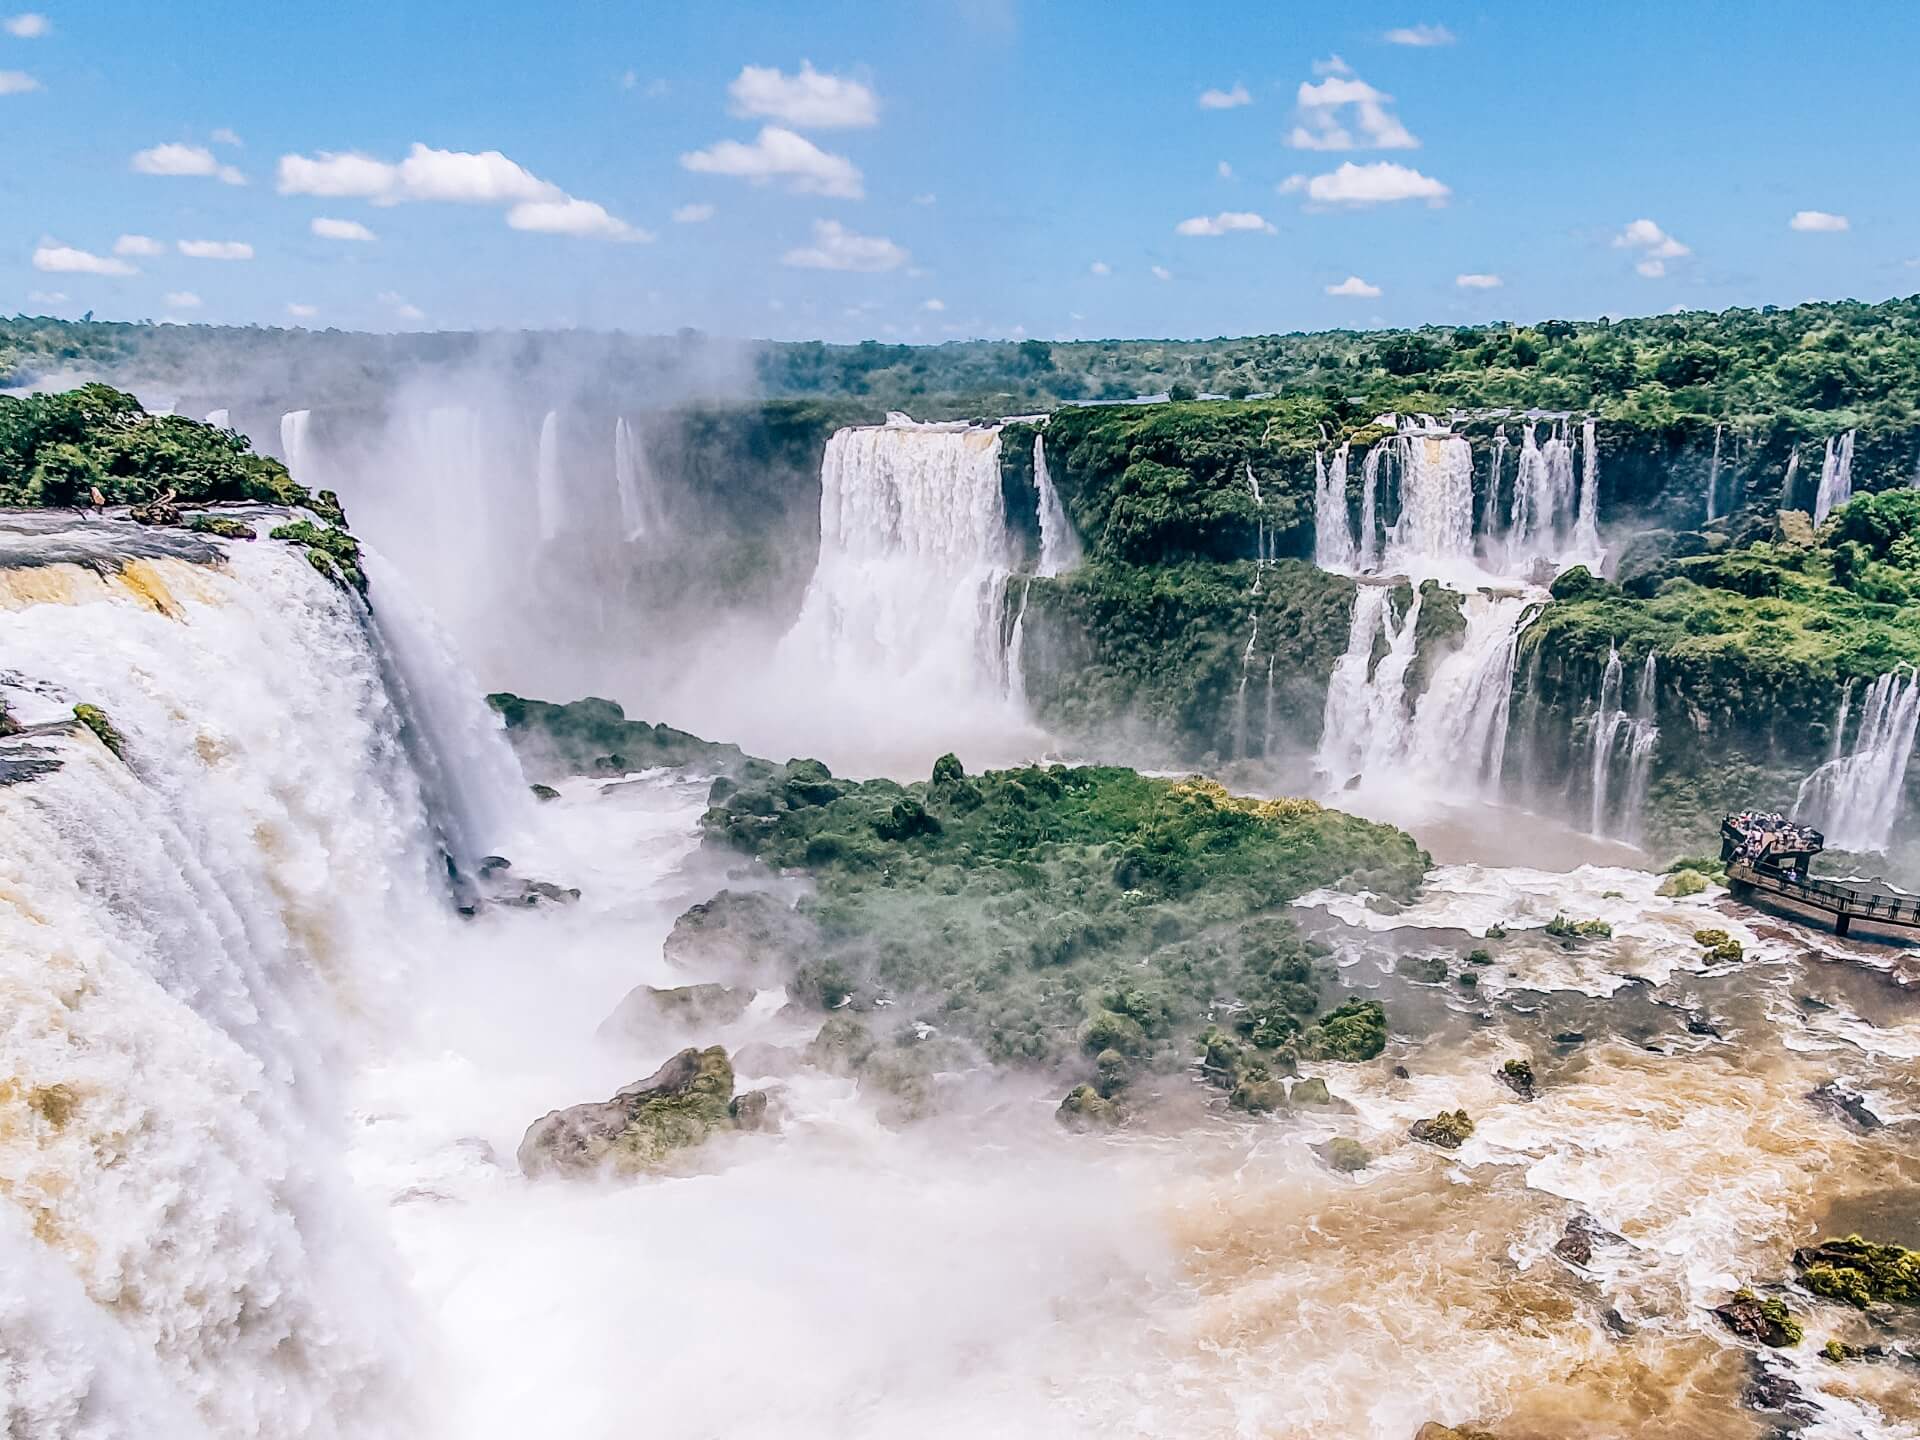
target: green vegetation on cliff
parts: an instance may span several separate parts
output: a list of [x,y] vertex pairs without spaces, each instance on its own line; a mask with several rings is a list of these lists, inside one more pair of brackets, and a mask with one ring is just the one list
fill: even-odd
[[1211,782],[1158,780],[1115,767],[1034,767],[969,776],[945,756],[927,783],[841,782],[815,761],[793,761],[762,781],[722,788],[703,822],[709,845],[754,855],[778,870],[803,870],[818,883],[807,909],[820,938],[799,960],[796,989],[805,1000],[882,1023],[917,1020],[975,1044],[999,1062],[1059,1063],[1078,1053],[1105,1074],[1130,1063],[1180,1063],[1209,1021],[1230,1024],[1252,1046],[1270,1050],[1297,1040],[1307,1051],[1341,1059],[1377,1052],[1385,1031],[1377,1006],[1342,1007],[1315,1026],[1325,967],[1283,914],[1287,903],[1313,887],[1350,880],[1386,895],[1409,896],[1427,867],[1427,858],[1406,834],[1301,801],[1238,799]]
[[772,772],[766,762],[748,760],[737,746],[707,741],[682,730],[627,719],[619,703],[594,696],[562,705],[503,693],[489,694],[486,701],[504,720],[510,741],[530,775],[550,777],[569,774],[619,774],[661,766],[693,766],[716,773],[758,775]]

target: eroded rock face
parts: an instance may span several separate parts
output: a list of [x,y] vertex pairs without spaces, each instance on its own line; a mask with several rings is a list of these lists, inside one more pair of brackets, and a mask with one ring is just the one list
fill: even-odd
[[679,917],[665,943],[663,952],[669,964],[688,970],[745,979],[769,979],[784,975],[813,942],[815,928],[780,897],[763,891],[722,891],[705,903],[694,905]]
[[754,991],[711,983],[663,989],[646,985],[634,987],[597,1031],[602,1039],[643,1039],[662,1027],[685,1029],[717,1027],[738,1020],[752,1004]]
[[647,1078],[617,1092],[609,1101],[577,1105],[551,1112],[529,1128],[516,1154],[523,1174],[531,1177],[549,1174],[582,1177],[603,1173],[634,1174],[659,1169],[677,1152],[696,1146],[718,1131],[756,1127],[765,1113],[766,1097],[759,1091],[734,1099],[734,1073],[724,1048],[683,1049]]

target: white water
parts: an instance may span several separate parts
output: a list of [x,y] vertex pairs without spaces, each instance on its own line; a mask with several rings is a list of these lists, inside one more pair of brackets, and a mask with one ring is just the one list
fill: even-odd
[[551,542],[559,533],[565,508],[559,442],[558,413],[550,410],[545,415],[540,429],[537,445],[535,487],[540,539]]
[[1043,577],[1054,577],[1076,568],[1084,558],[1081,545],[1052,480],[1045,455],[1044,436],[1035,434],[1033,460],[1037,497],[1037,517],[1041,543],[1038,574]]
[[230,428],[230,413],[228,409],[220,408],[209,412],[204,418],[204,423],[219,429],[225,429]]
[[654,527],[651,518],[656,502],[652,475],[644,452],[628,420],[621,416],[616,420],[614,438],[614,468],[617,496],[625,540],[631,542],[644,537]]
[[1598,455],[1595,420],[1587,419],[1582,424],[1582,465],[1576,517],[1573,529],[1573,559],[1596,570],[1604,557],[1598,531]]
[[1537,561],[1556,559],[1567,550],[1575,527],[1573,510],[1577,502],[1573,456],[1562,426],[1556,426],[1543,445],[1539,440],[1535,423],[1521,425],[1522,448],[1515,480],[1511,516],[1503,548],[1506,573],[1522,574]]
[[302,409],[283,414],[280,423],[280,442],[283,461],[289,473],[296,482],[312,487],[313,482],[308,472],[311,461],[308,444],[311,415],[309,410]]
[[1415,770],[1448,795],[1496,795],[1503,773],[1510,722],[1510,703],[1520,624],[1534,601],[1527,596],[1476,594],[1468,597],[1463,610],[1467,627],[1459,647],[1440,662],[1414,710],[1409,758]]
[[[1406,746],[1410,717],[1405,690],[1407,671],[1415,657],[1416,632],[1422,597],[1416,588],[1404,616],[1394,616],[1391,587],[1363,583],[1358,587],[1346,651],[1336,663],[1330,677],[1315,768],[1336,791],[1397,763]],[[1376,665],[1371,661],[1377,640],[1384,638],[1387,650]]]
[[[1630,712],[1624,700],[1624,667],[1618,651],[1611,646],[1599,696],[1590,720],[1590,833],[1632,841],[1637,839],[1659,733],[1657,722],[1657,657],[1650,651],[1641,669]],[[1615,769],[1624,769],[1624,789],[1617,803],[1613,799]]]
[[[387,616],[384,656],[358,601],[320,578],[295,548],[267,542],[229,545],[222,570],[167,559],[100,574],[67,565],[0,572],[0,647],[12,685],[33,684],[43,708],[98,703],[127,740],[124,764],[83,729],[39,739],[62,763],[57,771],[0,790],[0,1194],[0,1265],[10,1279],[0,1306],[0,1400],[10,1436],[410,1437],[418,1434],[415,1314],[388,1242],[345,1175],[344,1088],[352,1055],[404,1022],[396,988],[405,969],[453,931],[437,837],[518,804],[471,793],[497,777],[520,787],[496,732],[493,771],[468,739],[440,732],[449,702],[463,705],[476,736],[487,723],[466,681],[419,670],[431,632]],[[425,748],[459,767],[441,779],[465,794],[463,820],[434,814],[414,769],[410,725],[434,728]]]
[[1706,521],[1711,522],[1717,518],[1718,492],[1718,481],[1721,465],[1722,438],[1724,426],[1717,423],[1714,430],[1714,440],[1706,491]]
[[1906,779],[1920,722],[1920,679],[1909,669],[1881,674],[1868,691],[1855,739],[1845,753],[1840,752],[1851,701],[1851,690],[1844,691],[1835,729],[1835,756],[1812,773],[1798,788],[1794,816],[1821,829],[1830,847],[1861,851],[1886,851],[1901,810]]
[[1824,522],[1832,512],[1848,503],[1852,495],[1852,466],[1856,432],[1849,429],[1838,437],[1838,444],[1833,436],[1827,439],[1814,509],[1814,521],[1816,525]]

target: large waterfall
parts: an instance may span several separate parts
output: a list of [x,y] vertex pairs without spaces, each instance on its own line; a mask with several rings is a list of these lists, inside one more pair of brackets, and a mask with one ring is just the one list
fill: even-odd
[[1083,558],[1081,546],[1048,469],[1043,435],[1035,435],[1033,465],[1036,486],[1040,550],[1037,574],[1045,577],[1058,576],[1078,566]]
[[[343,1166],[344,1060],[364,1039],[395,1025],[398,976],[452,924],[436,842],[456,833],[491,847],[519,804],[517,772],[468,683],[440,670],[431,630],[395,612],[374,629],[363,603],[320,577],[296,548],[265,542],[217,545],[218,565],[171,557],[0,570],[0,685],[27,732],[0,744],[0,758],[31,759],[0,777],[0,1075],[0,1259],[10,1280],[0,1301],[0,1359],[8,1433],[26,1436],[417,1436],[406,1288]],[[71,718],[74,703],[98,704],[124,739],[124,762]],[[423,784],[415,756],[439,756],[445,771]],[[434,793],[463,796],[458,817],[435,813]],[[107,547],[135,526],[91,521]],[[500,783],[515,794],[473,794]]]
[[1347,485],[1350,446],[1343,444],[1334,452],[1330,461],[1323,453],[1315,452],[1315,561],[1323,569],[1346,572],[1355,568],[1358,558],[1348,512]]
[[1826,443],[1821,474],[1819,478],[1814,510],[1814,524],[1822,524],[1833,511],[1848,503],[1852,495],[1852,468],[1856,431],[1848,430],[1838,437],[1829,437]]
[[1901,809],[1906,778],[1920,724],[1920,677],[1910,669],[1879,675],[1868,692],[1852,746],[1842,751],[1852,691],[1844,692],[1835,729],[1835,755],[1801,783],[1796,800],[1795,817],[1822,828],[1830,845],[1847,850],[1886,851]]
[[[1410,721],[1405,694],[1407,672],[1415,657],[1417,623],[1423,597],[1417,589],[1404,614],[1395,617],[1390,586],[1362,583],[1357,590],[1346,651],[1336,663],[1329,682],[1315,767],[1335,789],[1345,788],[1381,768],[1397,764],[1404,754]],[[1386,653],[1375,663],[1373,658],[1376,642],[1385,639]]]
[[280,438],[283,461],[289,473],[300,483],[311,484],[310,472],[311,457],[309,438],[311,411],[304,409],[283,413],[280,423]]

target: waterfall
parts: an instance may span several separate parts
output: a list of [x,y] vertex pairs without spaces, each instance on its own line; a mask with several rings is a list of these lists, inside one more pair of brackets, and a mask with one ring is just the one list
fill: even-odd
[[1510,720],[1510,705],[1520,625],[1534,602],[1523,596],[1496,596],[1480,592],[1468,597],[1463,610],[1467,627],[1459,647],[1436,665],[1428,689],[1416,702],[1409,744],[1409,759],[1418,771],[1452,790],[1485,793],[1497,792],[1504,767]]
[[1852,468],[1856,431],[1848,430],[1838,437],[1838,445],[1832,436],[1827,440],[1814,510],[1815,525],[1823,523],[1833,511],[1848,503],[1852,494]]
[[[1357,587],[1346,652],[1336,663],[1329,682],[1315,766],[1337,790],[1364,778],[1370,770],[1395,763],[1404,753],[1409,725],[1405,691],[1406,674],[1415,656],[1416,632],[1422,597],[1417,588],[1406,612],[1396,623],[1389,586],[1363,584]],[[1371,662],[1376,640],[1384,636],[1388,650],[1376,666]]]
[[[1852,747],[1816,769],[1799,787],[1793,816],[1822,829],[1830,846],[1846,850],[1885,851],[1889,847],[1901,808],[1906,778],[1920,722],[1920,679],[1909,666],[1880,675],[1869,689]],[[1844,691],[1836,731],[1836,746],[1841,745],[1851,694]]]
[[[0,1068],[14,1097],[0,1144],[0,1264],[12,1281],[0,1303],[0,1344],[12,1379],[4,1414],[18,1435],[248,1435],[277,1440],[418,1436],[424,1429],[410,1399],[414,1355],[408,1287],[385,1241],[365,1219],[344,1159],[349,1062],[366,1037],[399,1024],[401,971],[455,923],[440,897],[435,832],[446,830],[409,759],[408,716],[441,709],[458,681],[421,672],[399,616],[382,616],[391,655],[381,656],[360,600],[319,577],[297,548],[265,541],[221,545],[217,567],[176,558],[0,571],[0,684],[30,687],[47,718],[81,700],[102,706],[126,741],[124,763],[84,729],[62,724],[16,738],[58,762],[52,771],[0,787]],[[472,697],[463,722],[477,735],[489,721]],[[443,733],[434,742],[459,767],[469,761]],[[404,674],[410,698],[390,689],[389,664]]]
[[[1631,712],[1625,705],[1623,662],[1616,648],[1611,646],[1598,699],[1591,717],[1590,833],[1636,839],[1658,740],[1657,712],[1657,657],[1650,652],[1641,668]],[[1614,769],[1624,755],[1625,793],[1616,815],[1610,814]]]
[[1482,514],[1480,534],[1489,539],[1497,533],[1499,527],[1501,484],[1504,456],[1509,444],[1504,426],[1496,431],[1490,450],[1488,486]]
[[1706,518],[1710,523],[1718,518],[1719,490],[1719,478],[1722,462],[1723,424],[1717,423],[1714,432],[1714,440],[1708,476]]
[[1436,561],[1471,559],[1473,552],[1472,450],[1464,438],[1444,434],[1416,433],[1400,437],[1401,512],[1392,533],[1391,547],[1397,556]]
[[310,460],[307,446],[311,417],[311,410],[302,409],[283,414],[280,423],[280,436],[283,461],[290,475],[299,483],[311,485],[312,477],[307,473]]
[[1024,627],[1031,586],[1029,581],[1022,584],[1019,606],[1009,636],[1005,664],[1005,687],[1008,700],[1019,710],[1024,711],[1026,704],[1026,691],[1024,677]]
[[[1573,456],[1562,427],[1557,426],[1544,443],[1539,442],[1535,424],[1528,422],[1521,427],[1522,451],[1514,484],[1512,516],[1507,536],[1506,553],[1508,572],[1520,571],[1536,560],[1555,558],[1566,546],[1570,532],[1579,537],[1582,525],[1573,515],[1576,500]],[[1593,549],[1597,551],[1597,493],[1593,494]]]
[[1790,453],[1789,460],[1783,476],[1780,501],[1780,509],[1792,508],[1792,498],[1800,462],[1799,449],[1795,447]]
[[643,450],[628,419],[621,417],[616,420],[614,438],[614,468],[617,496],[625,540],[631,542],[642,538],[650,530],[649,512],[654,508],[652,476]]
[[1384,440],[1370,447],[1362,462],[1362,501],[1359,533],[1355,551],[1355,561],[1359,571],[1370,572],[1378,567],[1380,555],[1378,509],[1379,474],[1382,461],[1389,452],[1391,440]]
[[537,452],[535,487],[540,539],[549,542],[558,535],[564,507],[560,458],[557,412],[550,410],[545,415],[539,433]]
[[1251,626],[1248,642],[1243,652],[1241,673],[1236,693],[1233,744],[1233,758],[1238,761],[1247,758],[1247,706],[1246,695],[1250,669],[1259,634],[1259,614],[1255,611],[1250,614]]
[[1272,757],[1276,722],[1275,686],[1275,670],[1276,654],[1270,651],[1266,678],[1262,758],[1270,761]]
[[1318,566],[1325,570],[1345,572],[1354,570],[1358,556],[1348,511],[1347,487],[1350,446],[1343,444],[1334,453],[1331,463],[1317,450],[1315,458],[1315,559]]
[[1045,453],[1043,436],[1035,434],[1033,458],[1037,497],[1038,520],[1041,543],[1038,574],[1043,577],[1054,577],[1076,568],[1083,559],[1082,548],[1050,475]]
[[974,698],[999,677],[1005,662],[1001,629],[1004,584],[1010,552],[1000,485],[998,428],[916,424],[898,417],[883,426],[842,429],[829,440],[823,461],[820,554],[798,618],[782,644],[782,655],[806,675],[820,675],[870,694],[893,688],[919,704]]
[[1572,552],[1596,567],[1604,557],[1600,543],[1597,520],[1598,462],[1595,420],[1587,419],[1582,424],[1582,466]]
[[225,408],[219,408],[209,412],[204,418],[204,423],[219,429],[230,429],[230,411]]

